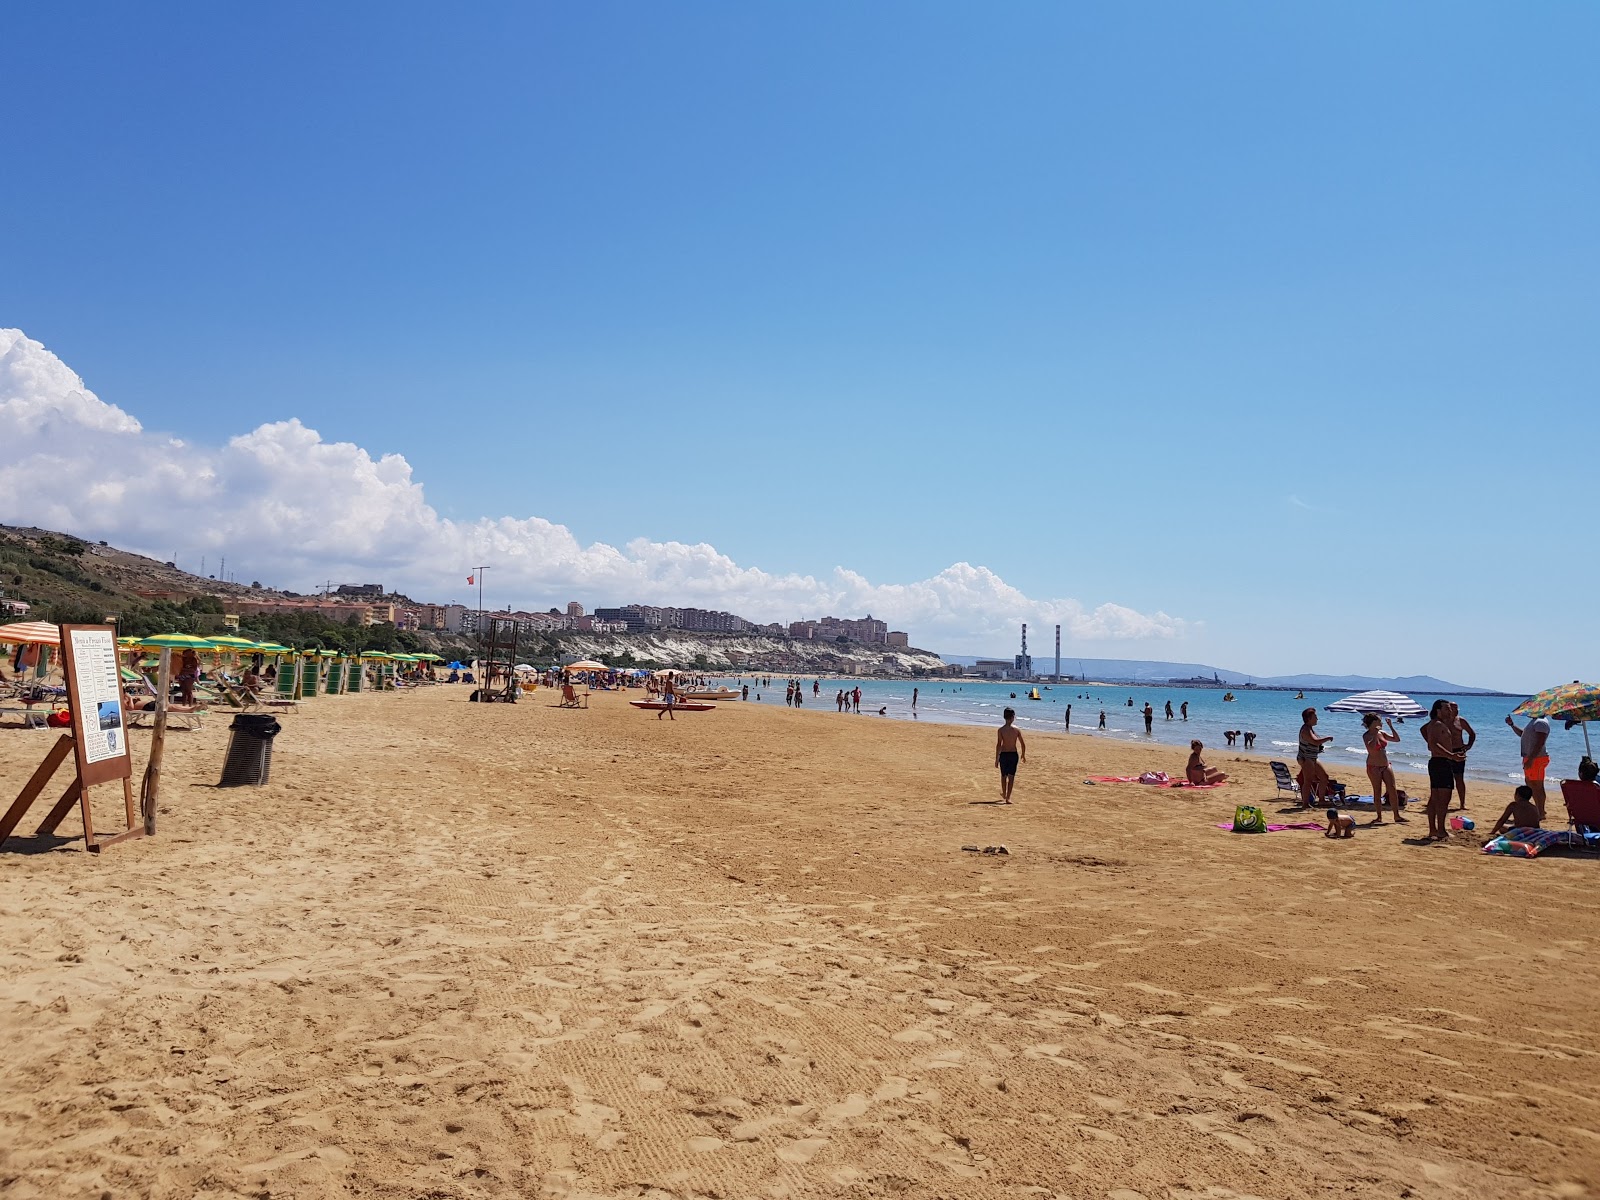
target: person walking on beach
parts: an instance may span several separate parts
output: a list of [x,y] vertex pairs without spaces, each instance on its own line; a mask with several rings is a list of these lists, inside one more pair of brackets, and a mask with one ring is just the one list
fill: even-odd
[[1363,740],[1367,750],[1366,772],[1371,783],[1375,814],[1373,825],[1383,825],[1383,808],[1385,789],[1395,823],[1405,823],[1407,819],[1401,813],[1394,771],[1387,757],[1387,746],[1402,740],[1394,728],[1393,721],[1389,719],[1387,732],[1381,727],[1382,721],[1378,713],[1367,713],[1363,718],[1364,731]]
[[1525,728],[1519,730],[1510,714],[1506,716],[1505,722],[1521,740],[1520,748],[1526,785],[1531,788],[1533,800],[1542,819],[1545,814],[1546,801],[1545,786],[1545,773],[1550,761],[1547,748],[1547,742],[1550,731],[1550,723],[1546,717],[1533,717]]
[[853,704],[854,712],[859,714],[860,710],[861,694],[861,689],[857,685],[853,690]]
[[1147,734],[1152,733],[1154,711],[1152,705],[1147,702],[1143,709],[1143,714],[1144,722]]
[[1318,715],[1315,707],[1309,707],[1302,711],[1303,723],[1297,738],[1297,757],[1300,767],[1303,794],[1302,801],[1306,807],[1318,807],[1324,796],[1329,782],[1328,774],[1319,761],[1320,754],[1325,744],[1333,740],[1332,736],[1320,736],[1315,731]]
[[1461,756],[1455,763],[1453,768],[1456,793],[1459,799],[1459,807],[1464,810],[1466,805],[1465,758],[1476,742],[1476,733],[1470,723],[1460,715],[1459,705],[1452,700],[1448,705],[1448,713],[1447,720],[1452,728],[1454,746]]
[[1430,720],[1421,728],[1421,735],[1430,752],[1428,771],[1430,789],[1427,811],[1429,823],[1428,840],[1448,840],[1447,815],[1455,784],[1454,765],[1458,757],[1454,730],[1448,720],[1449,701],[1436,700],[1430,709]]
[[1025,741],[1021,731],[1014,725],[1015,709],[1007,708],[1003,712],[1004,723],[997,732],[996,763],[1001,775],[1001,796],[1004,803],[1010,804],[1018,764],[1025,760]]
[[670,675],[665,678],[662,688],[662,700],[666,707],[658,712],[658,722],[664,715],[675,722],[674,708],[677,698],[676,678]]

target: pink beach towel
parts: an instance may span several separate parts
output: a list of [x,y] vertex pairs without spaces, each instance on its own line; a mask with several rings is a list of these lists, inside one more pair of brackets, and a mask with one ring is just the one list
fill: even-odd
[[[1266,832],[1273,832],[1289,830],[1321,830],[1325,828],[1321,822],[1300,822],[1302,823],[1278,824],[1269,824],[1265,826]],[[1217,823],[1217,828],[1233,832],[1233,823]]]
[[1199,790],[1206,790],[1227,786],[1226,781],[1214,784],[1194,784],[1182,779],[1173,779],[1160,772],[1152,772],[1142,776],[1088,776],[1088,782],[1101,783],[1138,783],[1163,788],[1183,788]]

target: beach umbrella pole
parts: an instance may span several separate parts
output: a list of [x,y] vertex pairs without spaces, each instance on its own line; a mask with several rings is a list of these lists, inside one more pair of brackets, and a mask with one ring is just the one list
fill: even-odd
[[170,687],[171,647],[162,647],[159,652],[159,661],[156,706],[150,753],[141,789],[141,811],[146,835],[154,836],[156,829],[156,811],[164,749]]

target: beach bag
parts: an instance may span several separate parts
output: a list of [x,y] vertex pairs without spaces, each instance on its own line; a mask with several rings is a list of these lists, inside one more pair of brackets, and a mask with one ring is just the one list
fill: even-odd
[[1232,831],[1238,833],[1251,833],[1266,832],[1266,824],[1263,811],[1260,807],[1247,805],[1238,805],[1235,810]]

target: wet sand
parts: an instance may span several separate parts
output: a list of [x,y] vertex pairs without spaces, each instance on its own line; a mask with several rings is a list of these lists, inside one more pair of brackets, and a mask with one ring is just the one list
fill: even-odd
[[[1012,807],[997,806],[991,731],[740,704],[667,723],[601,694],[589,711],[558,710],[545,690],[512,707],[467,704],[465,687],[318,700],[285,718],[268,787],[216,790],[227,717],[170,737],[160,835],[92,856],[12,841],[0,856],[0,1194],[31,1197],[758,1197],[1579,1196],[1600,1185],[1600,1063],[1593,860],[1498,860],[1475,853],[1482,836],[1419,846],[1423,815],[1331,843],[1312,831],[1240,837],[1213,827],[1249,801],[1281,820],[1265,763],[1208,747],[1208,761],[1243,778],[1209,793],[1082,783],[1088,775],[1182,770],[1182,752],[1076,736],[1031,736]],[[55,735],[0,729],[0,802],[8,802]],[[1486,827],[1505,801],[1480,784],[1471,813]],[[105,787],[96,812],[111,824],[121,797]],[[963,853],[962,845],[1006,845],[1007,856]]]

